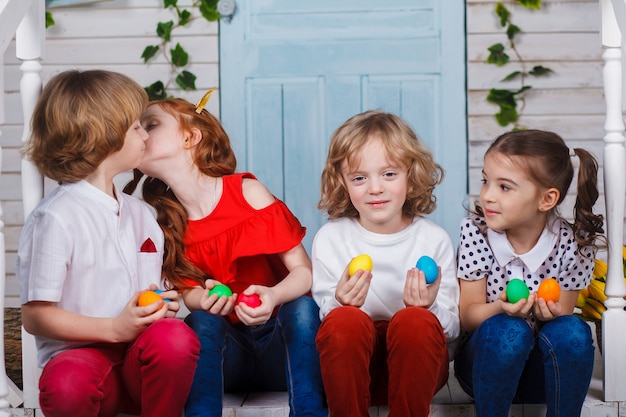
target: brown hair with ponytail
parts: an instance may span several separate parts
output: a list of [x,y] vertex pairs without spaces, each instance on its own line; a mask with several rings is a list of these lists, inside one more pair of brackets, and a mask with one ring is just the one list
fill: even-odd
[[[517,156],[522,168],[537,185],[544,188],[557,188],[560,194],[558,201],[553,210],[555,214],[560,215],[558,208],[565,198],[574,176],[574,168],[569,148],[561,137],[555,133],[547,131],[530,129],[507,132],[501,135],[491,144],[485,155],[497,153],[507,156]],[[593,207],[598,198],[599,194],[597,183],[598,169],[598,164],[594,156],[586,150],[581,148],[574,148],[573,151],[580,161],[577,180],[576,198],[573,215],[574,221],[572,225],[576,242],[582,246],[595,246],[595,242],[603,233],[603,215],[593,213]],[[482,209],[477,201],[475,207],[475,214],[484,215]]]

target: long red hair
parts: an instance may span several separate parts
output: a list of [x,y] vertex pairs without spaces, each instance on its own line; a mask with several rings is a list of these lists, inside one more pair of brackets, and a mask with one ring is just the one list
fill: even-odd
[[[167,184],[159,179],[147,176],[142,187],[142,198],[155,209],[157,214],[157,220],[164,233],[165,241],[163,267],[163,275],[172,287],[179,288],[188,288],[190,279],[202,286],[207,278],[206,274],[191,263],[185,255],[184,238],[188,217],[184,208]],[[197,113],[194,105],[182,99],[166,99],[149,104],[159,106],[177,120],[182,133],[189,131],[193,128],[200,130],[203,137],[194,149],[193,159],[200,172],[213,177],[218,177],[233,174],[236,168],[236,158],[231,146],[229,138],[218,120],[206,110]],[[133,193],[144,175],[141,171],[135,170],[133,179],[124,187],[124,192]]]

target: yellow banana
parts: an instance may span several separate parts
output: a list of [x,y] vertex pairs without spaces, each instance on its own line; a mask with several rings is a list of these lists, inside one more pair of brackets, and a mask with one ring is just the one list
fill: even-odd
[[595,279],[593,279],[590,284],[588,288],[589,293],[589,297],[594,299],[602,303],[608,298],[605,294],[605,288],[606,284],[605,283]]
[[599,312],[600,314],[606,311],[606,307],[603,304],[596,300],[592,298],[588,298],[587,301],[586,305],[589,305]]
[[601,320],[602,316],[600,312],[599,312],[589,304],[585,304],[581,309],[581,313],[584,317],[595,320]]
[[608,269],[607,263],[599,259],[595,259],[595,262],[593,274],[593,275],[594,280],[595,278],[606,277],[606,276]]
[[607,309],[603,305],[596,300],[588,298],[586,303],[581,309],[583,316],[594,320],[600,320],[602,317],[602,313]]
[[586,303],[587,293],[586,289],[585,287],[585,291],[581,290],[579,291],[578,296],[576,303],[576,307],[582,308]]

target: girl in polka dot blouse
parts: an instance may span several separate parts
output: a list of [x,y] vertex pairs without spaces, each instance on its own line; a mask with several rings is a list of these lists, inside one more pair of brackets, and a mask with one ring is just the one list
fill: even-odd
[[[570,151],[561,137],[554,133],[540,130],[524,130],[505,133],[495,140],[485,154],[480,197],[471,216],[463,219],[457,256],[457,272],[461,285],[460,310],[461,323],[469,338],[460,346],[455,359],[455,373],[463,389],[475,399],[477,417],[507,417],[511,403],[534,404],[547,404],[547,416],[579,416],[588,389],[593,367],[593,345],[589,325],[572,315],[579,290],[587,286],[592,275],[597,239],[602,237],[602,216],[593,213],[593,206],[598,197],[596,159],[588,152],[579,148],[572,150],[580,160],[573,225],[561,217],[558,208],[563,201],[572,182],[574,171]],[[541,281],[555,277],[561,288],[560,298],[557,302],[540,299],[536,293]],[[505,291],[508,282],[515,278],[523,279],[531,294],[514,303],[508,302]]]

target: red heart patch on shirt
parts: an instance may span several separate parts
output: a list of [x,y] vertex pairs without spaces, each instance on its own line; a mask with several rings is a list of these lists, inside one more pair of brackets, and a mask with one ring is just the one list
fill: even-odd
[[153,241],[149,238],[148,237],[142,245],[141,244],[140,252],[157,252],[156,247]]

